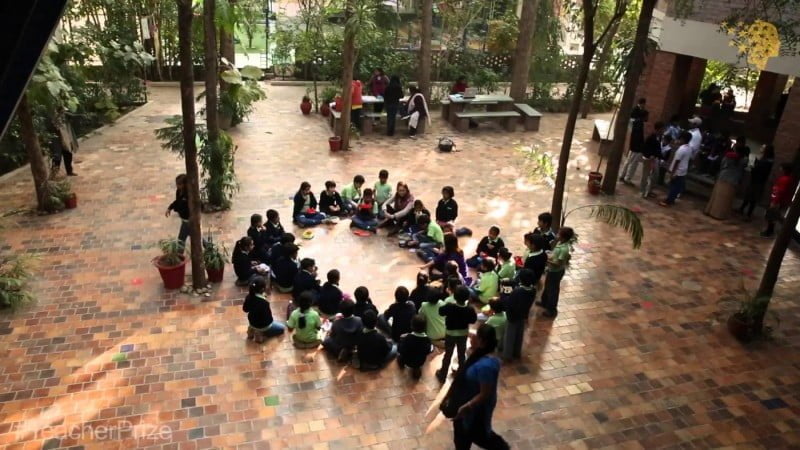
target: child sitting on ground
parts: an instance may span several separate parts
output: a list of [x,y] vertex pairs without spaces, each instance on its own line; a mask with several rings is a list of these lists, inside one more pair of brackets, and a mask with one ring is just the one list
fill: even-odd
[[358,368],[363,371],[376,370],[383,367],[396,356],[397,352],[396,346],[388,342],[375,328],[378,321],[375,311],[371,310],[365,312],[362,321],[364,327],[357,340],[357,354]]
[[415,315],[411,322],[411,333],[405,334],[400,340],[398,347],[398,364],[401,369],[407,366],[411,369],[412,378],[419,379],[422,374],[421,369],[430,353],[433,349],[430,339],[425,332],[426,328],[426,318],[420,315]]
[[439,200],[436,210],[436,222],[441,226],[445,226],[445,224],[453,225],[458,215],[458,205],[454,198],[454,190],[452,186],[446,186],[442,188],[442,199]]
[[266,211],[267,222],[262,233],[262,238],[268,250],[277,243],[280,242],[285,232],[283,227],[280,221],[280,217],[278,211],[271,209]]
[[392,186],[388,182],[389,174],[387,170],[380,170],[379,175],[379,181],[374,184],[374,196],[379,208],[382,208],[384,203],[392,197]]
[[395,297],[395,302],[387,308],[385,312],[378,317],[378,325],[381,330],[390,335],[394,342],[398,342],[401,336],[411,331],[411,321],[416,312],[413,302],[409,302],[409,291],[403,285],[396,288],[394,295]]
[[421,230],[413,236],[413,240],[405,244],[407,247],[418,247],[417,255],[427,263],[432,260],[444,244],[444,234],[440,225],[432,221],[429,216],[423,215],[418,218],[418,224]]
[[360,286],[355,289],[354,294],[355,302],[354,315],[355,315],[363,319],[363,315],[369,310],[374,311],[377,317],[377,309],[374,305],[370,297],[369,292],[367,288],[363,286]]
[[232,261],[237,279],[237,284],[242,286],[249,285],[254,277],[260,274],[264,274],[268,271],[267,266],[252,258],[253,240],[248,235],[236,242],[233,251]]
[[296,238],[294,234],[290,233],[284,233],[281,237],[279,243],[273,244],[269,250],[269,265],[275,264],[284,254],[284,250],[288,247],[285,246],[288,244],[294,245]]
[[300,262],[300,269],[297,273],[293,281],[293,299],[296,301],[303,293],[307,292],[311,293],[313,302],[316,303],[320,288],[319,281],[317,278],[317,267],[314,259],[308,258],[303,258]]
[[447,376],[454,350],[457,348],[457,356],[459,367],[463,366],[466,356],[466,347],[469,328],[469,325],[477,321],[477,316],[475,311],[467,302],[470,296],[468,288],[464,286],[459,286],[455,291],[454,295],[455,303],[450,303],[446,304],[439,309],[439,314],[445,317],[446,332],[445,333],[445,353],[442,362],[441,368],[436,372],[436,376],[439,381],[443,383]]
[[298,264],[297,260],[298,248],[295,244],[285,244],[282,250],[282,255],[271,267],[272,271],[272,275],[278,287],[278,291],[284,293],[292,292],[294,280],[298,272]]
[[330,180],[325,182],[325,190],[320,193],[319,204],[319,208],[321,212],[328,216],[339,216],[344,214],[344,210],[343,201],[336,189],[336,183]]
[[321,313],[326,316],[333,316],[340,312],[339,308],[343,298],[343,294],[339,287],[340,277],[340,272],[334,268],[327,273],[327,280],[321,287],[318,297],[317,306],[320,312]]
[[303,181],[295,195],[293,201],[293,219],[294,223],[301,227],[309,227],[318,225],[326,220],[326,216],[317,210],[318,204],[316,198],[311,190],[310,183]]
[[378,206],[373,196],[373,191],[368,188],[363,191],[363,196],[352,219],[351,225],[358,228],[375,233],[377,230],[378,221],[377,217],[378,211]]
[[495,226],[489,228],[488,235],[481,239],[476,249],[476,254],[465,262],[469,267],[474,268],[479,267],[482,258],[488,257],[497,258],[499,249],[505,247],[504,241],[499,237],[500,231],[499,227]]
[[488,304],[490,300],[498,296],[499,284],[499,277],[495,271],[495,259],[491,257],[486,257],[481,262],[479,278],[476,284],[471,290],[471,296],[474,300],[478,300],[484,305]]
[[423,215],[430,217],[431,215],[428,209],[423,204],[422,200],[418,199],[414,201],[414,205],[412,211],[407,215],[406,215],[401,224],[401,229],[408,233],[409,235],[413,235],[421,230],[419,223],[419,218]]
[[363,328],[362,319],[353,315],[354,308],[354,304],[351,300],[345,299],[339,305],[339,309],[341,313],[341,317],[336,318],[333,322],[328,335],[324,340],[322,344],[325,350],[338,359],[339,362],[346,362],[356,345]]
[[249,293],[245,299],[242,310],[248,314],[248,320],[249,324],[247,332],[247,339],[260,343],[266,338],[281,335],[285,330],[285,325],[280,322],[273,319],[269,301],[266,296],[266,291],[267,283],[265,278],[261,276],[255,276],[250,283],[249,288]]
[[444,301],[435,296],[429,296],[421,306],[418,314],[425,318],[426,324],[426,333],[430,340],[440,347],[443,345],[443,340],[445,337],[445,320],[443,316],[439,314],[440,308],[445,305]]
[[346,185],[341,191],[341,196],[343,203],[346,212],[351,214],[355,212],[362,196],[361,188],[365,181],[364,177],[361,175],[356,175],[353,179],[353,183]]
[[247,231],[247,236],[251,238],[253,242],[253,248],[251,251],[251,256],[255,259],[262,263],[268,263],[268,249],[266,248],[266,244],[263,239],[263,234],[264,230],[263,223],[263,217],[259,214],[253,214],[251,217],[251,224]]
[[501,283],[506,280],[512,280],[516,273],[516,265],[512,257],[512,253],[506,248],[504,247],[498,250],[498,263],[496,267],[496,271],[501,282]]
[[296,301],[298,307],[292,311],[287,322],[287,326],[289,330],[294,332],[293,337],[293,344],[298,348],[315,348],[321,343],[318,334],[322,324],[321,319],[317,311],[312,308],[313,298],[311,292],[303,292]]
[[418,272],[416,280],[416,287],[411,291],[409,299],[415,304],[415,311],[418,311],[425,302],[432,297],[440,298],[442,293],[441,290],[429,285],[429,277],[427,273],[423,272]]

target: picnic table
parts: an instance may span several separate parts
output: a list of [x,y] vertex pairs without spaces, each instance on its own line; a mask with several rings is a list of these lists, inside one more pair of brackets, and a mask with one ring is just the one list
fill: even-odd
[[448,96],[449,103],[447,106],[448,112],[447,114],[448,122],[455,126],[457,123],[457,113],[464,112],[467,107],[472,106],[479,106],[485,108],[486,111],[500,111],[513,109],[513,104],[514,100],[510,96],[502,95],[477,95],[471,98],[464,98],[462,94],[452,94]]

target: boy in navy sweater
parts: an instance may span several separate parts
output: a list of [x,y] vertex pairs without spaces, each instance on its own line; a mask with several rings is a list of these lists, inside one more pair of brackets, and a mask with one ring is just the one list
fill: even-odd
[[410,368],[413,378],[418,379],[422,376],[421,368],[424,364],[428,356],[432,351],[432,345],[430,340],[425,332],[426,328],[426,321],[424,317],[420,315],[415,315],[412,320],[411,325],[412,332],[404,335],[400,340],[398,347],[398,364],[401,369],[407,366]]

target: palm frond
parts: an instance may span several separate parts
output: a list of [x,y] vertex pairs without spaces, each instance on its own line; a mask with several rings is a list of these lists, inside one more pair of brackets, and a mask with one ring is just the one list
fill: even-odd
[[578,210],[588,208],[590,209],[590,216],[602,222],[612,226],[624,229],[631,236],[633,248],[639,249],[642,243],[644,232],[642,225],[637,213],[623,206],[608,204],[600,204],[598,205],[586,205],[577,207],[569,211],[563,215],[562,227],[568,215]]

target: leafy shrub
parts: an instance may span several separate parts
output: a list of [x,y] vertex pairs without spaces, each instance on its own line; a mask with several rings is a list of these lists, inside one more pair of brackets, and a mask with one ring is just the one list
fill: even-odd
[[32,294],[28,289],[28,281],[32,278],[33,258],[26,256],[13,255],[9,256],[0,256],[0,309],[8,308],[15,310],[33,300]]

